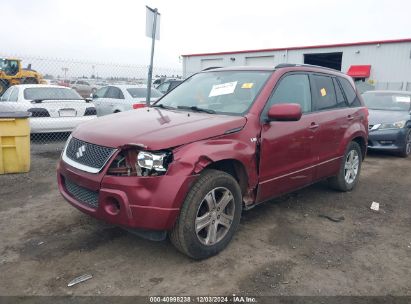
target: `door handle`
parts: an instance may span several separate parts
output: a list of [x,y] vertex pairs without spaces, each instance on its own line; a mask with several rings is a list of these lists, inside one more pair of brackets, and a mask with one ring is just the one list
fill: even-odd
[[348,120],[350,121],[354,119],[354,116],[352,115],[348,115],[347,117],[347,121]]
[[309,129],[314,130],[315,130],[320,126],[314,122],[312,122],[309,127]]

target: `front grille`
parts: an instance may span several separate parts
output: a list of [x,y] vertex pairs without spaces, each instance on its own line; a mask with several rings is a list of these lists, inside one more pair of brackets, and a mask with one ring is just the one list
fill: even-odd
[[92,191],[76,184],[67,179],[64,179],[65,187],[68,193],[74,198],[81,203],[89,207],[96,209],[98,206],[98,192],[96,191]]
[[101,169],[103,167],[115,150],[115,149],[98,145],[97,145],[82,141],[73,137],[68,144],[65,152],[67,157],[77,163],[90,167],[97,169]]

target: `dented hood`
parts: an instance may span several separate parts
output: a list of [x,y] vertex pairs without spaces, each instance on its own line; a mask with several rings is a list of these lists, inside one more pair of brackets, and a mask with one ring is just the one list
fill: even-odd
[[204,139],[221,135],[231,130],[241,128],[246,124],[246,118],[239,116],[232,116],[171,110],[167,110],[155,108],[145,109],[141,109],[118,113],[98,118],[82,124],[72,133],[73,137],[88,142],[104,146],[117,148],[126,145],[138,145],[149,150],[159,150],[177,146]]

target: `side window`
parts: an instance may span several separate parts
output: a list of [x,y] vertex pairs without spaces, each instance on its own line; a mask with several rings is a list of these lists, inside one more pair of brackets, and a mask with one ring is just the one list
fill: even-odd
[[343,94],[340,86],[336,78],[333,78],[333,82],[336,94],[337,104],[338,107],[347,107],[347,104],[345,98]]
[[11,93],[14,89],[14,87],[9,87],[4,93],[1,97],[1,101],[8,101],[9,97],[10,97]]
[[171,83],[170,89],[173,89],[178,86],[181,82],[175,81]]
[[296,103],[300,104],[302,109],[303,113],[311,112],[311,95],[308,75],[302,74],[292,74],[285,77],[281,79],[274,92],[267,103],[270,108],[273,104],[290,103]]
[[103,87],[99,89],[98,89],[94,95],[97,97],[95,98],[104,98],[109,88],[110,87]]
[[17,102],[18,98],[19,89],[18,88],[14,88],[14,89],[11,93],[9,99],[9,101]]
[[107,98],[118,99],[124,99],[124,96],[120,89],[115,87],[110,87],[107,94],[106,95]]
[[157,87],[157,91],[158,89],[161,93],[165,94],[167,92],[170,85],[170,82],[166,82]]
[[325,110],[335,108],[337,107],[337,103],[335,91],[333,82],[332,78],[328,76],[312,75],[313,84],[313,88],[314,106],[316,110]]
[[349,105],[352,106],[359,106],[361,105],[358,99],[354,89],[348,80],[344,78],[340,77],[339,76],[339,81],[343,89]]

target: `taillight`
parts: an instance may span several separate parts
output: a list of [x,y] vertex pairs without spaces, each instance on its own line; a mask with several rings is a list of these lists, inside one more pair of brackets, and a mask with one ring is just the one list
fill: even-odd
[[133,109],[137,109],[146,107],[146,104],[142,103],[135,103],[137,104],[133,104]]
[[31,108],[27,110],[28,112],[32,113],[31,117],[50,117],[50,115],[48,111],[46,109],[42,108]]
[[84,116],[87,116],[96,115],[96,111],[95,107],[90,107],[86,108],[86,110]]

